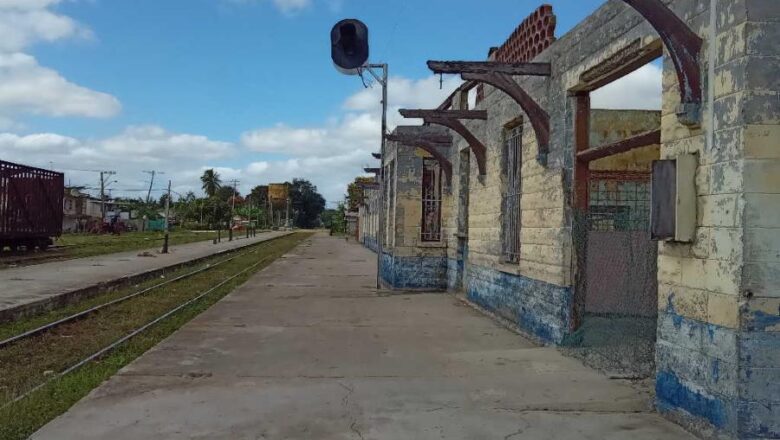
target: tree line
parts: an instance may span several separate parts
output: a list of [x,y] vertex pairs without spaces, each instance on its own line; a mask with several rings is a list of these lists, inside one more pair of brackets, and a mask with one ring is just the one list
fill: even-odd
[[[191,191],[184,194],[173,194],[171,202],[171,214],[179,225],[190,228],[226,228],[233,223],[231,216],[251,220],[255,226],[264,227],[273,225],[269,212],[267,187],[260,185],[254,187],[245,195],[231,185],[223,183],[220,174],[213,169],[206,169],[200,178],[202,190],[205,196],[200,197]],[[325,208],[325,199],[311,182],[304,179],[296,178],[287,183],[290,203],[290,219],[293,226],[300,228],[313,228],[323,226],[322,215]],[[164,193],[159,199],[148,203],[141,199],[117,199],[139,214],[151,219],[160,218],[168,195]]]

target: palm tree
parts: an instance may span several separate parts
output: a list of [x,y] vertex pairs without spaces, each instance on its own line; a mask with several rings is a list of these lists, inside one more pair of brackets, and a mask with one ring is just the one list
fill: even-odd
[[221,186],[221,180],[218,173],[215,172],[214,169],[206,169],[200,179],[202,183],[202,188],[208,197],[213,197]]

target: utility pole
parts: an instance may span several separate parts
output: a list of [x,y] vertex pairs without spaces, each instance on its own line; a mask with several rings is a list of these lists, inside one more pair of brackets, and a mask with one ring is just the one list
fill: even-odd
[[105,205],[105,196],[106,176],[116,175],[116,171],[99,171],[100,175],[100,188],[101,210],[101,225],[105,220],[105,216],[106,212]]
[[100,173],[100,188],[101,210],[101,226],[105,221],[105,186],[104,173],[102,170]]
[[147,194],[146,202],[148,205],[151,201],[150,196],[151,198],[151,192],[153,187],[155,176],[158,174],[166,174],[163,172],[152,170],[145,170],[144,173],[150,174],[151,178],[150,179],[150,183],[149,188]]
[[228,222],[229,230],[229,241],[232,241],[233,237],[233,225],[232,225],[234,217],[235,200],[237,196],[237,190],[238,180],[234,179],[233,182],[233,187],[234,191],[232,199],[230,217],[229,224]]
[[246,231],[246,238],[249,238],[250,236],[251,221],[252,215],[250,199],[251,201],[251,195],[248,195],[246,201],[247,208],[248,212],[248,221]]
[[285,227],[290,230],[290,200],[289,195],[286,201],[286,212]]
[[167,254],[169,245],[169,219],[170,209],[171,187],[171,181],[169,180],[166,200],[166,204],[165,208],[166,210],[164,228],[164,241],[162,251],[163,254]]

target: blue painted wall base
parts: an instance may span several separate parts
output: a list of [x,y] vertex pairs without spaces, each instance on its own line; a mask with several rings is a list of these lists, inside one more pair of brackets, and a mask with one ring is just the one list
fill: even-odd
[[780,438],[780,333],[763,331],[752,326],[750,318],[744,320],[745,328],[741,330],[724,327],[683,317],[676,312],[670,301],[665,310],[659,312],[658,323],[656,394],[657,407],[660,412],[672,415],[674,419],[695,431],[702,431],[702,425],[731,437],[742,439]]
[[388,287],[395,289],[432,290],[440,291],[447,290],[447,257],[416,256],[410,257],[401,257],[385,253],[382,258],[381,277]]
[[468,276],[467,296],[470,301],[489,311],[509,320],[531,335],[546,343],[561,343],[570,326],[571,320],[572,288],[557,286],[545,282],[484,267],[468,265]]

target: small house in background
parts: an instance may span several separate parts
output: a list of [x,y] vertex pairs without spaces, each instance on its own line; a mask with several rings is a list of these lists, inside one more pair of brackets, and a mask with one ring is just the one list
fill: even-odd
[[87,210],[87,202],[90,196],[83,192],[81,187],[66,187],[64,191],[63,206],[63,232],[79,232],[84,230],[88,219]]
[[[127,225],[133,218],[129,209],[125,204],[111,200],[102,201],[98,198],[94,198],[87,193],[83,192],[83,187],[68,187],[64,189],[63,206],[63,232],[75,233],[94,230],[95,226],[101,224],[101,217],[107,222],[116,217]],[[105,218],[101,214],[105,208]]]

